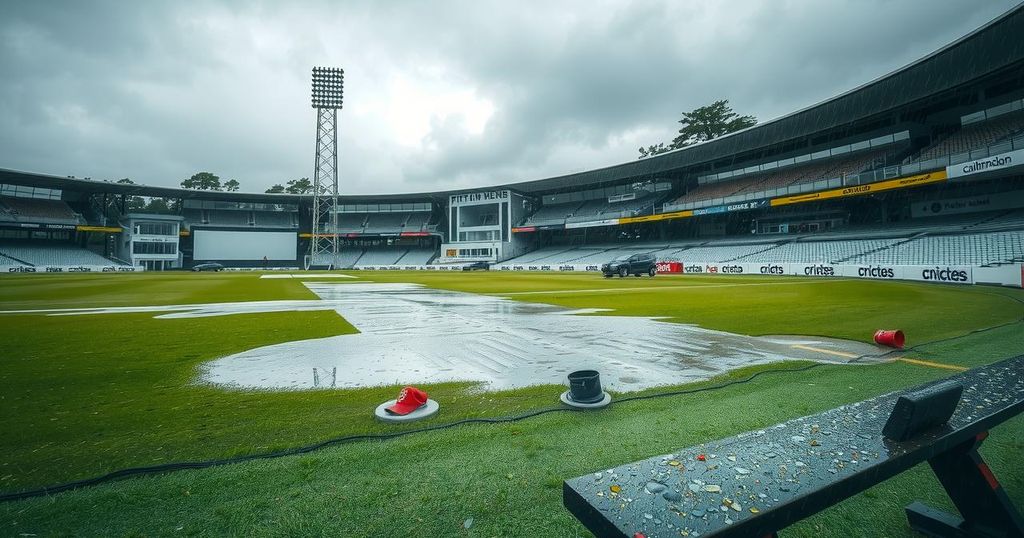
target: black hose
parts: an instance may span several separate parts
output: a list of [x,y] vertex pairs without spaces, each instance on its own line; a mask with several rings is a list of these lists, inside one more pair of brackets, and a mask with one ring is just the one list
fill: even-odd
[[[84,487],[88,487],[131,477],[158,474],[191,469],[202,469],[251,461],[277,458],[308,453],[332,446],[361,441],[384,441],[415,434],[442,430],[468,424],[497,424],[514,422],[554,412],[578,412],[587,410],[562,406],[541,409],[519,415],[493,418],[469,418],[448,423],[390,433],[352,435],[334,438],[308,445],[275,451],[220,459],[189,462],[179,462],[143,467],[126,468],[102,475],[80,480],[62,483],[31,490],[0,495],[0,502],[9,502],[54,494]],[[737,385],[748,383],[763,375],[781,373],[797,373],[824,366],[831,366],[835,363],[815,363],[795,368],[763,370],[741,379],[715,385],[620,398],[615,400],[615,404],[672,396],[692,394],[718,390]],[[1023,318],[1016,321],[970,331],[963,334],[922,343],[903,349],[895,349],[879,354],[866,354],[850,359],[850,363],[869,358],[882,358],[894,354],[917,350],[923,347],[960,339],[1024,322]],[[1012,300],[1024,304],[1021,300],[1007,296]]]

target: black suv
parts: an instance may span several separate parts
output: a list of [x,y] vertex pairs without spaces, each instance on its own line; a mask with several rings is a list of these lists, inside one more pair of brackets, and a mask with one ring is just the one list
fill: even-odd
[[650,253],[642,254],[622,255],[601,266],[601,270],[605,278],[609,278],[617,274],[622,277],[632,274],[638,277],[645,273],[652,277],[656,275],[656,257]]

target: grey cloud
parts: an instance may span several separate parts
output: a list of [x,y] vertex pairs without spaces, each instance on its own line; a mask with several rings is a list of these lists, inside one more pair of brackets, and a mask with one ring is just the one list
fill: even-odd
[[[346,69],[346,108],[340,112],[342,189],[346,192],[411,192],[535,179],[634,159],[639,145],[671,139],[680,112],[725,96],[738,110],[766,120],[798,109],[866,82],[919,57],[973,29],[1014,5],[1012,1],[925,0],[805,2],[416,2],[339,3],[6,2],[0,10],[0,167],[113,179],[128,176],[145,183],[171,185],[201,169],[241,180],[244,190],[260,191],[273,183],[311,174],[315,115],[308,105],[308,69],[313,65],[343,65]],[[363,106],[383,96],[396,76],[421,84],[467,89],[493,104],[494,112],[481,135],[469,134],[458,115],[435,116],[419,147],[402,145],[384,115],[401,102],[371,110]]]

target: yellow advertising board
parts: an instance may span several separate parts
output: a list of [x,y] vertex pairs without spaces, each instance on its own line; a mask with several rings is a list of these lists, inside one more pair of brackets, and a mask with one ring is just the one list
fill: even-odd
[[119,233],[123,232],[122,228],[118,227],[93,226],[85,225],[78,225],[74,228],[78,231],[85,232]]
[[618,225],[637,223],[649,222],[673,219],[691,217],[693,216],[693,210],[685,210],[683,211],[679,211],[645,216],[633,217],[626,217],[618,219]]
[[906,188],[941,182],[947,178],[945,169],[933,172],[890,180],[817,192],[803,194],[772,199],[770,205],[777,206],[861,195],[890,190]]

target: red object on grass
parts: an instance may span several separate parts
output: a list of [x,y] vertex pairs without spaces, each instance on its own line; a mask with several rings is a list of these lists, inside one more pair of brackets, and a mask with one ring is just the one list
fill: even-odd
[[882,330],[880,329],[874,333],[874,341],[879,344],[899,349],[903,349],[905,342],[905,338],[904,333],[900,330]]
[[706,461],[706,457],[704,454],[700,454],[697,456],[697,460],[700,461]]
[[415,387],[409,386],[403,388],[395,404],[385,408],[389,412],[398,415],[407,415],[426,404],[428,399],[427,393]]

